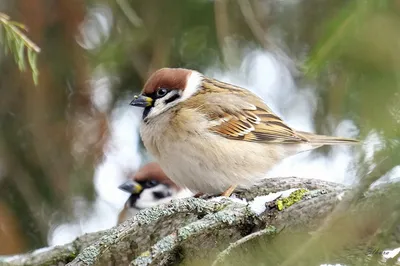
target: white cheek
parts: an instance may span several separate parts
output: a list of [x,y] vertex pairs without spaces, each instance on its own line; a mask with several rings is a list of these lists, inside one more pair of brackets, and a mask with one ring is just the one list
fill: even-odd
[[162,99],[159,99],[158,101],[157,99],[154,105],[151,109],[148,115],[146,116],[149,118],[157,116],[162,113],[166,110],[172,106],[166,105],[165,105]]
[[[140,196],[140,197],[135,204],[135,207],[140,209],[144,209],[148,208],[164,203],[166,203],[172,200],[175,194],[174,190],[169,188],[166,186],[162,184],[161,184],[151,188],[145,189]],[[171,195],[160,199],[154,197],[153,192],[156,192],[154,191],[158,191],[160,192],[164,191],[165,192],[169,191]]]
[[175,100],[166,104],[165,103],[167,100],[175,96],[175,95],[180,92],[172,91],[174,92],[170,92],[170,94],[162,98],[156,100],[154,105],[151,110],[147,116],[149,118],[151,118],[157,116],[161,114],[167,110],[181,102],[180,99]]
[[180,98],[166,105],[165,104],[163,99],[156,100],[154,106],[146,117],[151,118],[157,116],[172,107],[179,103],[184,101],[189,98],[197,92],[200,88],[203,78],[202,74],[198,72],[194,71],[193,70],[189,77],[185,88]]

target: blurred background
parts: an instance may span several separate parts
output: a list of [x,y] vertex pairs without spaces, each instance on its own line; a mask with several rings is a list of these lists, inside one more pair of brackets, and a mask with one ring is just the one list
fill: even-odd
[[[109,228],[116,224],[118,213],[128,196],[116,188],[143,164],[151,160],[143,149],[138,134],[140,111],[128,105],[134,94],[140,91],[145,79],[155,70],[164,66],[192,68],[212,77],[248,88],[259,95],[294,128],[318,133],[360,138],[364,142],[358,150],[345,147],[323,148],[289,158],[276,167],[268,176],[295,176],[324,179],[354,185],[362,181],[370,183],[397,181],[400,173],[400,0],[210,0],[56,0],[0,0],[1,45],[0,54],[0,255],[20,253],[45,246],[65,243],[84,233]],[[11,20],[24,24],[28,31],[21,30],[33,43],[22,40],[24,35],[15,34],[10,26]]]

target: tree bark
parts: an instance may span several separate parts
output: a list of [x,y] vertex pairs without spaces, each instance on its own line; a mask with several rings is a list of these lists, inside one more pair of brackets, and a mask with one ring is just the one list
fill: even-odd
[[[242,255],[260,251],[272,253],[268,257],[271,261],[271,265],[308,265],[304,263],[328,260],[348,262],[351,254],[364,254],[365,259],[379,232],[388,231],[391,227],[390,235],[394,243],[399,243],[398,216],[393,213],[399,206],[392,196],[398,196],[398,187],[388,186],[366,193],[361,193],[362,197],[354,198],[360,193],[351,193],[350,189],[338,184],[319,180],[291,178],[269,179],[263,184],[252,190],[235,193],[234,198],[190,198],[174,200],[169,203],[140,211],[136,216],[118,226],[100,232],[83,235],[71,243],[26,254],[4,260],[5,265],[176,265],[244,265]],[[262,198],[267,194],[295,188],[302,189],[283,197],[279,197],[264,203]],[[279,243],[285,243],[279,248],[283,252],[287,246],[291,251],[282,256],[270,251]],[[265,212],[255,213],[254,204],[257,200],[265,205]],[[245,258],[245,263],[256,258],[258,254]],[[309,252],[317,250],[324,245],[324,252]],[[269,247],[263,251],[263,247]]]

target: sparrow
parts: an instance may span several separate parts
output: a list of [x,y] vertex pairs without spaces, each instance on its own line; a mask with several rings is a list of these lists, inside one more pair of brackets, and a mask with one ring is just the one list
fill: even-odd
[[140,182],[147,181],[156,181],[163,184],[170,186],[177,190],[181,190],[163,171],[158,163],[154,162],[150,162],[141,167],[135,174],[133,177],[134,180],[140,183]]
[[187,188],[195,193],[220,194],[227,197],[236,189],[248,189],[256,185],[265,178],[268,171],[283,159],[289,156],[325,145],[348,144],[356,144],[358,140],[339,137],[324,136],[296,130],[287,125],[280,117],[275,114],[259,96],[244,88],[208,77],[195,70],[179,68],[162,68],[153,73],[146,82],[140,94],[131,101],[129,105],[144,108],[140,128],[140,135],[146,149],[157,161],[167,176],[178,186]]
[[171,201],[172,199],[188,197],[193,195],[187,190],[178,187],[168,178],[157,163],[153,162],[145,165],[138,170],[130,179],[119,186],[119,189],[130,194],[118,216],[117,221],[117,225],[132,217],[141,210]]

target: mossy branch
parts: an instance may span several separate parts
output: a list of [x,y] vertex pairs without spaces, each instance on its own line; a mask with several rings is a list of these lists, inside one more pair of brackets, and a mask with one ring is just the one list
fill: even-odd
[[25,33],[27,30],[26,26],[18,22],[10,20],[9,16],[3,13],[0,13],[0,26],[1,40],[4,46],[5,51],[6,55],[9,52],[14,55],[14,59],[17,64],[20,71],[25,71],[28,63],[32,73],[32,78],[36,86],[38,83],[38,77],[39,73],[37,65],[37,55],[40,51],[40,49]]
[[[400,242],[399,214],[398,197],[399,185],[393,184],[377,188],[354,199],[354,191],[337,184],[319,180],[291,178],[274,178],[268,180],[255,189],[235,194],[236,198],[210,200],[191,198],[175,200],[169,203],[140,211],[137,215],[116,227],[99,233],[86,235],[67,245],[3,260],[4,265],[150,265],[227,265],[250,265],[267,260],[272,265],[316,265],[328,262],[346,263],[353,266],[357,260],[362,265],[368,265],[371,248],[381,250],[396,247]],[[292,188],[298,189],[286,196],[279,196],[264,203],[265,210],[260,213],[253,210],[253,202],[271,193]],[[382,257],[380,252],[376,252],[376,258]],[[382,232],[386,232],[389,237],[382,236]],[[389,239],[390,243],[383,241]]]

